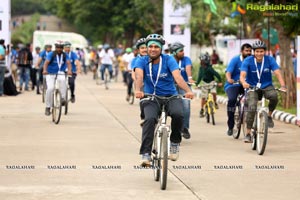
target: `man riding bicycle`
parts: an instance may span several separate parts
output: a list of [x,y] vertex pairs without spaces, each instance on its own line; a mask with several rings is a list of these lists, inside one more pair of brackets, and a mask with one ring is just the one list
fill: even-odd
[[225,91],[228,97],[227,112],[227,118],[228,116],[227,124],[228,126],[227,135],[230,136],[233,134],[234,120],[235,105],[236,105],[238,95],[244,93],[244,90],[241,84],[237,83],[239,81],[240,77],[240,70],[243,60],[247,57],[251,55],[251,52],[252,48],[250,44],[246,43],[242,45],[241,50],[241,54],[232,58],[229,64],[226,69],[226,82],[224,88]]
[[75,101],[75,93],[74,95],[75,89],[75,80],[78,73],[80,73],[80,62],[78,58],[77,53],[73,51],[71,51],[71,43],[67,41],[65,43],[64,50],[65,52],[68,56],[70,60],[70,62],[72,66],[72,75],[73,76],[69,77],[68,82],[70,87],[71,97],[71,102],[74,103]]
[[269,129],[274,127],[274,123],[271,116],[277,105],[278,101],[277,93],[272,83],[272,70],[281,85],[281,90],[286,91],[286,87],[283,79],[281,75],[280,69],[274,58],[270,56],[265,55],[266,49],[266,44],[262,41],[257,41],[251,46],[254,51],[254,55],[247,57],[243,62],[241,67],[240,80],[244,88],[249,88],[254,86],[260,89],[258,90],[249,92],[247,100],[248,108],[246,120],[247,124],[247,132],[244,141],[247,143],[251,142],[251,134],[250,134],[253,124],[257,107],[257,102],[261,99],[263,94],[269,101],[269,105],[268,122]]
[[[172,54],[177,62],[182,76],[186,82],[187,83],[192,83],[196,82],[192,79],[192,62],[190,58],[184,55],[184,45],[179,42],[175,42],[170,45],[169,49]],[[182,131],[182,135],[185,139],[189,139],[190,137],[189,127],[190,123],[190,101],[186,100],[183,100],[184,112],[184,126]],[[186,92],[185,91],[177,87],[179,95],[180,94],[184,94]]]
[[[176,89],[174,79],[179,87],[183,89],[186,93],[185,96],[188,98],[193,98],[193,93],[185,82],[180,73],[179,67],[175,59],[171,56],[162,54],[162,47],[165,43],[163,36],[156,34],[149,34],[146,39],[146,45],[148,49],[148,55],[138,58],[135,64],[135,74],[136,98],[143,98],[145,93],[153,94],[158,96],[167,97],[179,94]],[[151,159],[151,152],[154,136],[155,126],[159,117],[160,109],[160,105],[154,100],[152,100],[142,102],[142,108],[144,112],[145,118],[142,130],[142,142],[140,150],[140,154],[142,155],[142,159],[141,166],[149,166]],[[170,159],[174,161],[178,160],[179,145],[181,141],[181,132],[183,125],[183,106],[181,98],[172,98],[167,104],[167,114],[172,117],[171,126],[172,132],[170,138],[171,143],[170,148]]]
[[72,75],[71,66],[70,61],[68,55],[63,52],[64,42],[62,41],[57,41],[55,44],[55,51],[50,52],[47,56],[46,60],[43,67],[43,74],[46,75],[47,88],[46,95],[46,104],[45,115],[50,115],[50,107],[52,106],[53,102],[52,96],[54,91],[55,87],[54,85],[56,76],[59,83],[59,85],[62,97],[62,105],[66,104],[65,103],[66,91],[67,87],[65,79],[66,78],[65,76],[66,68],[68,69],[67,71],[68,75]]

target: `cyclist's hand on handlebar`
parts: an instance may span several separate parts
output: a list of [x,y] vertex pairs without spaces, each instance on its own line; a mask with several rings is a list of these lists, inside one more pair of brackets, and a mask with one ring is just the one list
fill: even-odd
[[72,76],[72,71],[68,71],[67,74],[71,76]]
[[248,88],[251,86],[246,82],[245,82],[243,83],[242,84],[243,88],[247,89]]
[[220,87],[224,84],[221,82],[217,84],[218,86],[219,87]]
[[49,73],[47,71],[43,71],[43,75],[47,75]]
[[230,84],[233,84],[235,81],[232,79],[230,79],[226,81]]
[[194,93],[192,92],[188,92],[186,93],[185,94],[185,98],[193,99],[194,95]]
[[144,96],[144,92],[140,91],[135,91],[135,97],[138,98],[143,98]]
[[281,86],[279,90],[283,92],[287,92],[287,90],[286,86]]

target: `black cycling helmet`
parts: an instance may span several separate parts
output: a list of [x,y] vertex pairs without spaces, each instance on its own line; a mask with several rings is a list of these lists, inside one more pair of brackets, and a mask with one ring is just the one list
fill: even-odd
[[58,47],[63,48],[64,46],[64,42],[60,40],[56,41],[54,45],[55,45],[56,49],[57,47],[60,48]]
[[263,41],[259,40],[255,42],[254,42],[252,46],[253,51],[254,50],[258,49],[262,49],[266,50],[266,45]]
[[163,46],[165,44],[165,40],[162,35],[156,34],[151,34],[147,36],[146,39],[146,44],[148,47],[148,43],[151,41],[155,41],[158,42]]
[[138,40],[137,41],[135,45],[138,50],[140,46],[144,44],[146,45],[146,38],[141,38]]
[[181,43],[179,42],[175,42],[173,43],[169,46],[169,48],[171,53],[175,53],[176,55],[176,51],[180,49],[183,49],[184,47],[185,46]]
[[199,57],[200,61],[204,61],[204,63],[209,64],[210,62],[210,58],[208,54],[201,54]]
[[66,46],[70,47],[71,45],[72,44],[68,41],[65,41],[64,46]]

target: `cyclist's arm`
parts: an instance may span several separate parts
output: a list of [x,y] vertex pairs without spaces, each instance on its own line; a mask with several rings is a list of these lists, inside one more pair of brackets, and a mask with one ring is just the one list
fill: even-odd
[[75,60],[76,72],[79,73],[81,72],[81,62],[77,59]]
[[72,73],[72,66],[70,60],[68,60],[66,61],[68,72],[68,74],[71,75]]
[[217,77],[219,83],[223,82],[222,81],[220,74],[211,67],[212,72],[215,77]]
[[251,86],[246,82],[246,78],[247,72],[245,71],[241,71],[240,74],[240,81],[244,88],[248,88]]
[[143,86],[144,72],[141,68],[135,68],[134,73],[135,71],[134,75],[135,73],[135,90],[136,98],[142,98],[144,95],[142,89]]
[[192,77],[192,66],[191,65],[187,65],[186,67],[186,71],[188,78],[188,82],[190,83],[194,83],[195,82]]
[[281,86],[281,88],[287,89],[286,88],[285,83],[282,77],[281,72],[278,68],[277,70],[273,71]]
[[43,68],[43,74],[47,74],[48,64],[49,66],[50,61],[49,60],[45,60],[45,62]]

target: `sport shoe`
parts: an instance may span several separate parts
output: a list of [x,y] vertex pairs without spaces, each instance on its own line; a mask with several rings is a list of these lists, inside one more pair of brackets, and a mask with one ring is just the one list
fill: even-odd
[[169,159],[173,161],[176,161],[178,159],[179,155],[179,145],[180,145],[179,143],[175,143],[171,142],[170,148],[170,152]]
[[246,134],[246,136],[244,138],[244,142],[247,143],[251,143],[252,142],[252,138],[250,133]]
[[151,157],[149,153],[146,153],[142,155],[142,158],[140,166],[143,167],[150,167],[151,165]]
[[217,103],[215,103],[215,108],[218,109],[219,109],[219,107]]
[[73,103],[75,103],[75,95],[71,96],[70,102],[71,101]]
[[182,137],[186,139],[190,139],[190,137],[191,137],[188,129],[186,128],[184,128],[182,132]]
[[128,94],[126,97],[126,101],[129,101],[130,97]]
[[62,99],[61,104],[63,106],[65,106],[66,102],[66,100],[64,99]]
[[227,135],[230,136],[234,135],[233,134],[233,129],[228,129],[227,131]]
[[274,123],[272,117],[268,116],[268,126],[269,128],[273,128],[274,127]]
[[202,108],[200,111],[200,118],[203,118],[204,116],[204,110]]
[[48,116],[52,113],[50,113],[50,108],[45,107],[47,108],[45,110],[45,115]]

